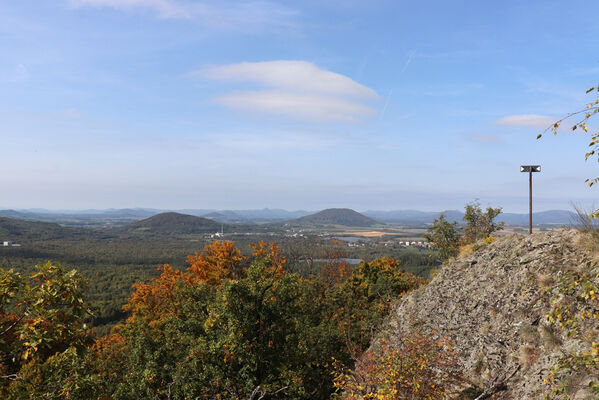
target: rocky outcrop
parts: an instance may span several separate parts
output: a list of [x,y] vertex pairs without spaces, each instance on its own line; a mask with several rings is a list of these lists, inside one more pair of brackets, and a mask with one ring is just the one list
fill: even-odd
[[[582,234],[572,230],[536,234],[531,236],[513,235],[499,239],[494,243],[485,246],[466,258],[445,265],[428,285],[403,297],[394,309],[386,324],[386,332],[392,337],[402,332],[418,330],[429,334],[447,337],[457,352],[465,377],[481,390],[494,391],[493,386],[499,389],[493,398],[510,399],[542,399],[551,387],[545,383],[551,368],[564,352],[580,350],[581,343],[554,330],[545,319],[550,307],[547,297],[542,295],[543,288],[551,287],[567,269],[584,268],[585,252],[578,243]],[[583,388],[571,398],[584,398],[588,394]]]

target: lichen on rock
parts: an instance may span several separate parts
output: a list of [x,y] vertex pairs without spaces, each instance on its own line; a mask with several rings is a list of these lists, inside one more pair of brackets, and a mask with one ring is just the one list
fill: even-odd
[[[429,284],[405,296],[398,301],[386,323],[385,334],[393,340],[394,334],[416,330],[448,338],[456,350],[466,380],[482,390],[491,391],[491,386],[503,384],[494,398],[511,399],[541,399],[551,393],[552,387],[548,382],[553,367],[564,355],[583,351],[587,343],[575,337],[567,337],[565,330],[557,328],[546,318],[551,308],[551,295],[557,292],[557,283],[567,271],[588,268],[589,253],[579,244],[583,234],[575,230],[561,230],[525,236],[510,235],[483,246],[471,255],[444,265]],[[571,398],[583,398],[589,393],[586,388],[572,387]],[[575,378],[582,381],[588,377],[583,376]]]

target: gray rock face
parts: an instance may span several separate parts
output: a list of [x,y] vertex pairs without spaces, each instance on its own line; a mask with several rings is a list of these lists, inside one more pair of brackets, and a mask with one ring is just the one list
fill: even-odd
[[[551,389],[544,381],[553,365],[559,358],[562,351],[578,350],[582,344],[554,332],[544,319],[549,309],[547,300],[542,298],[541,289],[558,280],[561,273],[569,268],[581,268],[586,252],[576,245],[581,234],[572,230],[523,236],[519,235],[508,236],[480,249],[470,256],[444,266],[428,285],[403,297],[395,307],[387,323],[387,329],[391,336],[400,332],[419,330],[425,333],[447,337],[454,345],[466,378],[481,388],[487,388],[510,376],[506,383],[506,388],[493,398],[510,399],[541,399]],[[573,393],[573,398],[584,398],[585,392]]]

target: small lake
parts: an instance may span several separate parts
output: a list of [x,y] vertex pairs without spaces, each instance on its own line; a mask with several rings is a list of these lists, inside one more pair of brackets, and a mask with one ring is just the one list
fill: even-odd
[[[332,261],[345,262],[351,265],[359,265],[363,260],[361,259],[345,258],[342,258],[338,259],[315,259],[312,261],[317,262],[334,262]],[[303,260],[301,261],[305,261],[307,260]]]

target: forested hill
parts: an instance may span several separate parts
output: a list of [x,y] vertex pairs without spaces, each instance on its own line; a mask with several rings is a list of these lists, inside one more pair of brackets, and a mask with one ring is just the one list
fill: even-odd
[[308,215],[288,222],[291,224],[304,225],[338,225],[358,227],[366,227],[380,224],[380,222],[365,216],[351,209],[343,208],[333,208],[329,209],[326,209],[314,214]]
[[140,232],[157,233],[180,234],[193,234],[215,232],[219,231],[223,228],[226,229],[230,227],[229,225],[216,222],[210,219],[173,212],[167,212],[153,216],[149,218],[134,222],[118,229],[127,232]]
[[81,228],[75,228],[63,227],[55,223],[28,221],[4,217],[0,217],[0,241],[11,241],[15,242],[39,240],[61,239],[92,235],[93,231],[88,230]]

